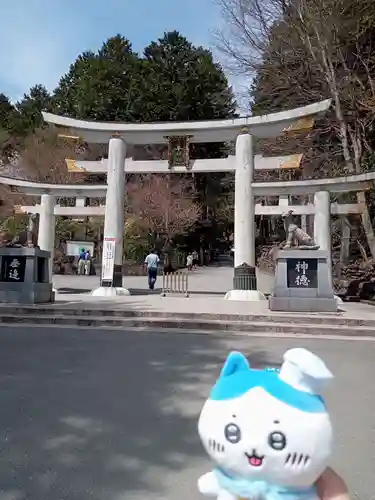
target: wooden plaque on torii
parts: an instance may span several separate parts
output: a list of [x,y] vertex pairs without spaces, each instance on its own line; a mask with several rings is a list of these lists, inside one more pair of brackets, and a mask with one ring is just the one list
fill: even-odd
[[178,166],[183,166],[189,169],[190,165],[190,158],[189,154],[190,150],[190,140],[192,136],[167,136],[166,138],[168,141],[168,159],[169,169]]

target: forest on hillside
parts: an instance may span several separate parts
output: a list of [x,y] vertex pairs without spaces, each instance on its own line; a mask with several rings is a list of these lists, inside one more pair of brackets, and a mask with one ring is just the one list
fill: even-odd
[[[328,98],[332,99],[331,111],[316,123],[312,132],[304,139],[297,138],[288,145],[281,144],[281,149],[296,148],[303,153],[302,176],[306,179],[328,177],[369,170],[375,168],[375,131],[374,127],[375,109],[375,4],[370,0],[218,0],[226,20],[226,28],[217,34],[217,44],[229,70],[243,78],[254,78],[248,94],[253,115],[280,111],[311,103]],[[332,218],[333,246],[339,262],[347,263],[352,256],[360,255],[362,260],[372,262],[375,257],[375,237],[373,228],[375,214],[374,189],[367,192],[351,193],[343,195],[331,194],[331,201],[360,203],[364,207],[363,214]],[[302,202],[313,201],[307,197]]]
[[[33,86],[20,102],[12,104],[7,96],[0,94],[0,139],[2,164],[8,174],[30,179],[64,183],[105,182],[105,176],[68,174],[64,158],[97,159],[107,155],[106,145],[77,144],[57,137],[56,132],[43,124],[41,111],[45,110],[82,119],[136,123],[143,122],[222,119],[236,116],[236,105],[232,91],[222,68],[213,58],[211,52],[201,47],[195,47],[178,32],[171,32],[146,47],[142,54],[135,53],[129,41],[119,34],[105,41],[97,52],[86,52],[77,57],[51,94],[41,85]],[[160,175],[128,176],[125,230],[128,256],[136,257],[152,244],[162,249],[171,244],[185,248],[199,247],[203,241],[208,245],[231,234],[233,229],[233,174],[214,173],[209,175],[164,176]],[[35,200],[11,196],[4,187],[2,191],[2,216],[6,218],[8,226],[16,227],[20,219],[13,216],[13,204],[28,204]],[[191,158],[219,158],[227,153],[228,145],[220,144],[192,144]],[[128,155],[136,159],[157,159],[166,155],[165,148],[153,145],[129,149]],[[70,238],[79,228],[75,219],[58,217],[57,232],[61,239]],[[89,238],[96,236],[98,220],[83,221]],[[67,199],[58,201],[64,205],[75,201]],[[95,204],[101,200],[90,200]]]

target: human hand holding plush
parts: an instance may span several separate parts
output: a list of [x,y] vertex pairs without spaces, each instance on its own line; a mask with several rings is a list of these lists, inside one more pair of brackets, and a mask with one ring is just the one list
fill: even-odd
[[342,478],[336,473],[332,469],[328,468],[322,475],[319,479],[316,484],[318,494],[321,500],[350,500],[349,494],[346,486]]

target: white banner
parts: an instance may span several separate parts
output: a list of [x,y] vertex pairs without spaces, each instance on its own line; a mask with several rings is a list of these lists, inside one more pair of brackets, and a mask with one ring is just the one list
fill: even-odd
[[113,281],[114,265],[115,254],[116,238],[104,238],[103,247],[102,271],[102,277],[101,277],[103,281]]

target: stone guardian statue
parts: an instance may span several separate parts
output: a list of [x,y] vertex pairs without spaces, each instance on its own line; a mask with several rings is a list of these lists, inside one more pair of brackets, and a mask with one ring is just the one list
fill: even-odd
[[293,215],[293,211],[288,211],[282,215],[285,230],[287,237],[286,243],[283,247],[283,249],[313,250],[317,250],[321,247],[315,244],[314,239],[299,227],[296,223]]

